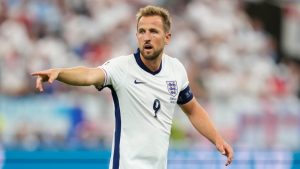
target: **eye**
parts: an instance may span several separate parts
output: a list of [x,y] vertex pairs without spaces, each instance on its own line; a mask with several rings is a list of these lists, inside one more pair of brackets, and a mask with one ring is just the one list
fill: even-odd
[[156,33],[156,34],[160,32],[156,29],[150,29],[151,34],[152,33]]
[[145,30],[143,29],[139,29],[138,32],[140,34],[145,33]]

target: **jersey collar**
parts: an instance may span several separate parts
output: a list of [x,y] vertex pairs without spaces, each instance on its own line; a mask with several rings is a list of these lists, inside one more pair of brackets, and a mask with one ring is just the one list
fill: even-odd
[[135,59],[137,63],[139,66],[140,67],[145,71],[153,75],[155,75],[159,73],[161,71],[162,67],[162,61],[159,68],[159,69],[153,72],[154,71],[152,71],[148,68],[146,66],[142,61],[140,57],[140,52],[139,47],[134,54]]

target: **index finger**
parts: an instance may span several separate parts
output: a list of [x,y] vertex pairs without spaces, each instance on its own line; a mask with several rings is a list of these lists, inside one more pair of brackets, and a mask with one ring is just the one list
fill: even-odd
[[30,74],[33,76],[36,76],[44,73],[40,72],[34,72]]
[[49,72],[46,71],[39,71],[31,73],[32,76],[45,75]]

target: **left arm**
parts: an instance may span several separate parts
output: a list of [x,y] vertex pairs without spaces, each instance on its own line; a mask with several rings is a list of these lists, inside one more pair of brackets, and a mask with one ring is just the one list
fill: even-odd
[[233,158],[233,150],[230,145],[226,143],[222,137],[217,131],[209,117],[207,113],[202,107],[196,100],[194,97],[192,100],[187,103],[180,105],[181,109],[185,112],[192,124],[200,134],[201,134],[213,143],[216,147],[223,155],[227,156],[227,159],[226,166],[230,164],[232,162]]

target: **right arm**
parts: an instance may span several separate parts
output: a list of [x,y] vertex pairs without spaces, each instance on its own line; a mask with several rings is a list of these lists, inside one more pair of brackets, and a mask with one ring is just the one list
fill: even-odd
[[97,86],[101,86],[104,84],[105,78],[105,74],[103,70],[99,68],[90,68],[79,66],[81,67],[63,68],[58,68],[45,70],[32,73],[31,75],[36,76],[37,76],[36,84],[36,88],[40,90],[41,92],[43,91],[43,87],[42,83],[47,81],[51,83],[55,80],[57,80],[70,85],[79,86],[88,86],[92,85]]

